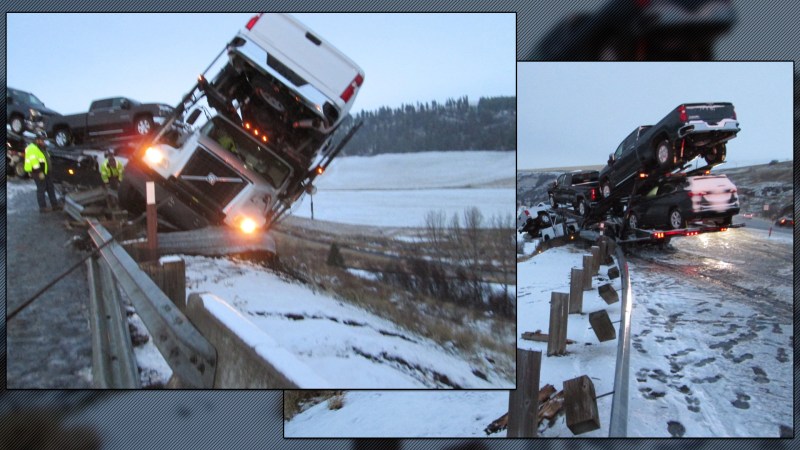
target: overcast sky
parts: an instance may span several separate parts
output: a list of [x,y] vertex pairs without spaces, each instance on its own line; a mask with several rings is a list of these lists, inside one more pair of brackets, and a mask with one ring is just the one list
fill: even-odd
[[728,144],[728,163],[792,158],[793,126],[792,94],[793,84],[792,63],[709,62],[705,63],[631,63],[610,62],[576,63],[527,62],[518,64],[518,169],[526,169],[590,165],[603,165],[622,140],[637,126],[654,124],[681,103],[726,101],[734,103],[742,132]]
[[[33,13],[29,14],[7,14],[7,86],[34,93],[49,107],[63,114],[85,112],[93,99],[115,96],[126,96],[137,100],[176,104],[193,85],[197,77],[253,15],[248,13],[230,14],[68,14]],[[515,95],[516,84],[516,33],[515,14],[410,14],[342,13],[338,14],[294,14],[304,23],[351,58],[364,69],[367,76],[352,111],[377,109],[382,106],[397,107],[403,104],[468,96],[472,102],[483,96]]]

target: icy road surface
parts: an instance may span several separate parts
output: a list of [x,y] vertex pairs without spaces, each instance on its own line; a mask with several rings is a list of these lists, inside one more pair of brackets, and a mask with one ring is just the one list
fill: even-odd
[[629,257],[634,295],[632,337],[630,419],[628,430],[636,436],[735,437],[778,437],[783,426],[791,428],[793,415],[792,387],[793,347],[792,234],[773,230],[770,238],[767,230],[744,229],[674,240],[666,252],[649,249],[633,250]]
[[[468,362],[468,356],[411,333],[362,309],[345,303],[323,293],[312,291],[308,286],[284,279],[267,269],[244,261],[184,256],[186,263],[187,292],[209,292],[223,299],[277,342],[331,386],[338,388],[506,388],[514,386],[514,380],[498,378],[490,366],[474,366]],[[480,374],[487,374],[487,381],[476,375],[475,370]]]

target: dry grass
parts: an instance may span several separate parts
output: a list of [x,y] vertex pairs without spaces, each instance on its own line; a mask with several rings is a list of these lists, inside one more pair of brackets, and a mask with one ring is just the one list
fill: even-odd
[[[325,390],[283,390],[283,402],[284,420],[289,420],[296,415],[309,407],[338,396],[343,396],[343,391]],[[342,403],[343,406],[343,398]]]
[[[504,318],[499,316],[487,318],[483,312],[431,298],[378,281],[368,280],[354,275],[342,268],[325,264],[331,247],[281,234],[276,236],[277,244],[283,270],[308,283],[313,287],[360,307],[417,334],[427,337],[444,346],[453,346],[468,354],[473,354],[477,351],[488,351],[507,356],[508,360],[514,362],[516,349],[514,317]],[[379,260],[372,256],[348,251],[342,248],[341,252],[346,267],[375,268],[385,264],[385,260]],[[471,325],[479,320],[490,321],[492,329],[510,330],[503,336],[484,336]],[[487,364],[480,356],[474,356],[474,362],[483,365]],[[513,367],[504,375],[513,376]]]

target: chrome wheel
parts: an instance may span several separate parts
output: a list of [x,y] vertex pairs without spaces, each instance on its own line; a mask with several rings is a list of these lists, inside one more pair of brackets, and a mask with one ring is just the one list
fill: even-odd
[[136,130],[139,135],[145,135],[149,134],[152,128],[152,123],[150,119],[146,117],[137,120],[136,125]]
[[657,160],[659,164],[663,166],[669,162],[670,155],[670,151],[667,142],[662,142],[657,149]]
[[672,229],[677,229],[682,227],[683,221],[681,213],[677,209],[673,209],[670,214],[669,223]]
[[11,119],[10,125],[13,132],[18,134],[22,133],[24,124],[22,118],[16,116]]
[[68,145],[70,141],[70,133],[66,130],[61,130],[57,131],[54,138],[56,143],[60,147],[64,147]]

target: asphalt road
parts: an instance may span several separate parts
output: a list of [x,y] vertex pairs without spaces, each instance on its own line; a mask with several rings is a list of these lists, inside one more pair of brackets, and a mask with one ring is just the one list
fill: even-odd
[[[7,385],[8,389],[33,388],[90,388],[91,346],[87,279],[85,265],[80,267],[43,294],[29,306],[7,323]],[[82,259],[80,252],[64,244],[74,235],[61,224],[68,217],[62,212],[39,213],[32,180],[9,179],[7,183],[8,195],[7,205],[7,310],[11,311],[69,268]]]

